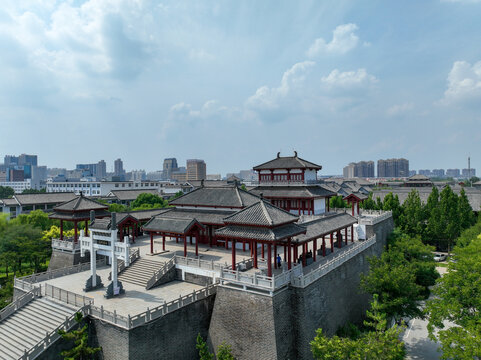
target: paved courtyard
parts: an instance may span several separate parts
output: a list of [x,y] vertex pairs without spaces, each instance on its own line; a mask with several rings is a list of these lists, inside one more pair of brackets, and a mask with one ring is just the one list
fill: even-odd
[[160,305],[165,301],[168,302],[203,288],[203,286],[180,281],[175,281],[147,290],[140,286],[124,282],[123,283],[125,294],[111,299],[105,299],[106,287],[109,283],[108,278],[110,271],[110,266],[105,266],[97,269],[97,274],[100,276],[105,287],[96,291],[86,292],[83,291],[86,281],[90,275],[90,271],[86,271],[49,280],[42,282],[41,284],[46,283],[77,294],[89,297],[94,299],[94,305],[98,307],[103,306],[106,310],[111,311],[116,310],[118,314],[125,316],[129,314],[134,315],[145,311],[149,308],[153,308]]

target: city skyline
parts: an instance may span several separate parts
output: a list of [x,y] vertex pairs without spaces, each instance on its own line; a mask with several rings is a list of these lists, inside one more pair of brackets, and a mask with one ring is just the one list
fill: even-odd
[[[6,1],[0,12],[0,45],[6,55],[0,61],[0,73],[6,81],[0,87],[0,117],[4,118],[0,154],[37,153],[44,163],[66,168],[103,159],[110,165],[116,158],[122,158],[126,168],[161,169],[163,158],[175,156],[181,163],[192,157],[206,159],[210,173],[225,173],[233,171],[225,164],[234,163],[238,169],[248,169],[258,161],[267,160],[278,151],[287,155],[295,151],[324,165],[321,174],[341,174],[344,165],[359,158],[408,158],[412,168],[464,167],[467,156],[476,154],[481,136],[479,109],[481,97],[481,54],[477,48],[465,45],[480,43],[481,3],[473,1],[380,2],[356,3],[345,1],[288,3],[266,2],[261,5],[241,3],[210,4],[193,2],[125,1],[88,1],[42,3]],[[471,167],[481,168],[481,159],[473,157]]]

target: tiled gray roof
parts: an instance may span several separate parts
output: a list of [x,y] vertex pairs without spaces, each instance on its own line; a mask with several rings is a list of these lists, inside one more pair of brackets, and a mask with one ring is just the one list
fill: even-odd
[[79,195],[69,201],[63,203],[53,208],[56,211],[84,211],[95,210],[108,209],[108,205],[103,204],[97,201],[87,198],[82,195]]
[[226,182],[228,181],[220,180],[190,180],[187,182],[195,188],[197,188],[202,187],[202,183],[204,187],[225,187],[230,185]]
[[139,221],[144,221],[148,220],[154,216],[158,215],[165,212],[169,210],[169,208],[165,208],[163,209],[156,209],[142,210],[126,212],[119,212],[117,216],[122,216],[129,215],[133,217]]
[[139,190],[135,189],[137,190],[112,190],[108,195],[109,199],[113,197],[121,201],[129,201],[136,200],[139,195],[143,193],[147,193],[156,195],[160,196],[161,194],[155,189],[145,189]]
[[73,192],[69,193],[53,193],[31,194],[16,194],[12,197],[21,205],[49,204],[61,203],[69,201],[77,197]]
[[296,156],[288,157],[279,157],[279,153],[277,158],[256,166],[252,169],[256,170],[260,170],[283,169],[310,169],[321,170],[322,166],[313,163],[305,160],[298,157],[296,152]]
[[331,214],[319,219],[304,223],[301,224],[308,229],[306,233],[295,237],[294,241],[303,242],[317,238],[319,238],[323,236],[352,225],[357,223],[357,219],[348,214],[344,213],[339,213],[331,215]]
[[357,192],[353,192],[344,197],[345,198],[349,197],[351,195],[355,196],[361,200],[364,200],[368,198],[368,196],[364,194]]
[[162,217],[184,219],[195,219],[202,224],[217,225],[224,225],[223,219],[228,216],[235,212],[231,210],[227,211],[226,210],[196,209],[171,208],[165,210],[160,214],[156,217]]
[[273,228],[250,227],[244,226],[228,225],[215,231],[216,236],[240,239],[249,239],[265,241],[279,241],[302,233],[306,231],[306,228],[300,225],[293,223]]
[[171,205],[178,206],[199,206],[216,208],[215,207],[243,208],[259,201],[258,197],[235,186],[227,186],[225,187],[201,187],[194,190],[170,202]]
[[414,175],[408,178],[407,181],[429,181],[430,183],[430,179],[426,176],[425,175],[417,174],[418,175]]
[[163,217],[159,216],[153,218],[142,227],[144,231],[155,231],[168,233],[185,234],[196,224],[201,227],[204,227],[194,219],[184,219]]
[[280,186],[258,186],[250,191],[252,193],[259,196],[262,194],[263,197],[270,198],[306,198],[321,197],[334,196],[337,194],[330,190],[322,184],[323,185],[302,185]]
[[275,206],[264,200],[262,200],[232,215],[225,218],[224,221],[227,224],[232,224],[274,227],[283,224],[294,222],[298,220],[298,216],[292,214]]
[[[110,230],[111,228],[111,215],[110,217],[106,217],[101,219],[95,219],[93,223],[91,223],[90,228],[91,229]],[[117,213],[116,216],[116,221],[117,225],[129,219],[135,221],[133,222],[137,222],[138,221],[134,217],[127,213]]]
[[19,205],[16,199],[14,198],[8,198],[10,199],[6,198],[8,199],[4,199],[0,200],[4,203],[5,206],[15,206]]
[[[409,195],[409,193],[414,189],[410,188],[396,188],[392,189],[388,189],[378,190],[373,191],[373,201],[378,197],[384,200],[384,197],[391,192],[395,195],[397,195],[402,205]],[[481,189],[471,188],[465,188],[465,192],[470,204],[473,211],[481,211]],[[414,190],[418,191],[420,198],[423,203],[426,203],[429,196],[432,190],[432,187],[419,187]],[[461,188],[459,187],[452,187],[454,193],[459,195]]]
[[[49,218],[54,219],[72,221],[82,221],[90,219],[90,211],[89,210],[85,211],[65,212],[60,212],[54,211],[53,213],[49,214]],[[108,217],[112,215],[109,211],[102,209],[98,210],[95,210],[95,217],[97,218],[104,217]]]

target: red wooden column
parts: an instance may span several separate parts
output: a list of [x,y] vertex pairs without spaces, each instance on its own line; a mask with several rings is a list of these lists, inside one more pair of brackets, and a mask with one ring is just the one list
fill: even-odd
[[243,247],[243,252],[247,251],[246,250],[245,245],[246,245],[245,241],[246,240],[242,241]]
[[229,240],[225,239],[225,249],[228,249],[228,241]]
[[305,268],[306,264],[307,248],[307,243],[304,243],[302,246],[303,251],[302,258],[302,263]]
[[287,249],[286,245],[282,246],[284,247],[284,262],[288,261],[287,260]]
[[342,246],[342,242],[341,237],[342,235],[340,229],[337,233],[337,242],[336,240],[338,248],[341,248]]
[[298,260],[298,247],[296,243],[293,247],[294,252],[293,256],[294,254],[294,262],[297,262]]
[[326,255],[326,248],[325,241],[325,237],[323,234],[322,239],[322,256],[325,257]]
[[278,245],[274,244],[274,254],[273,252],[274,258],[274,268],[277,269],[277,246]]
[[85,223],[85,236],[88,236],[88,220],[86,220]]
[[265,254],[264,245],[262,242],[261,247],[262,245],[261,254],[262,259],[263,259],[265,258]]
[[357,215],[359,215],[359,202],[357,202]]
[[253,242],[251,241],[249,241],[250,255],[252,258],[254,255],[254,251]]
[[252,243],[253,247],[254,266],[254,268],[258,269],[257,254],[257,244],[254,240]]
[[271,249],[271,245],[269,242],[267,245],[267,264],[268,272],[267,276],[270,277],[272,277],[272,266]]
[[351,242],[354,242],[354,236],[353,225],[351,225]]
[[163,251],[165,251],[165,245],[166,237],[167,236],[163,235],[162,240],[163,247]]
[[316,261],[317,245],[317,239],[316,237],[313,241],[313,248],[314,246],[313,253],[313,260]]
[[154,253],[153,248],[153,232],[150,232],[150,251],[152,255]]
[[60,240],[63,240],[63,220],[60,220]]
[[75,220],[74,225],[74,230],[75,228],[74,235],[74,243],[77,243],[78,237],[78,230],[77,223]]
[[232,241],[232,270],[236,271],[236,241],[234,238]]
[[354,216],[355,204],[353,203],[351,203],[352,209],[352,216]]
[[123,227],[121,226],[119,226],[119,234],[120,242],[123,242]]
[[327,206],[327,212],[331,211],[330,210],[330,200],[329,202],[330,198],[328,197],[326,198]]
[[184,249],[184,257],[187,257],[187,239],[185,234],[183,235]]
[[335,252],[334,251],[333,240],[333,234],[331,231],[330,235],[330,239],[331,253]]
[[348,245],[348,230],[347,226],[344,230],[345,234],[345,245]]
[[288,249],[287,253],[288,269],[289,271],[291,268],[291,238],[288,238],[287,251]]
[[[195,249],[195,255],[198,256],[198,245],[200,236],[200,232],[198,230],[196,233]],[[192,237],[191,238],[192,240]]]

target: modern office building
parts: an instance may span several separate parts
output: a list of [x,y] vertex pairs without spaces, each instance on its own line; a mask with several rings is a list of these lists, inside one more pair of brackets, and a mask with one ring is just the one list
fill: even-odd
[[123,163],[121,159],[119,157],[118,159],[114,161],[114,176],[120,176],[120,177],[124,175]]
[[343,169],[343,177],[345,178],[364,177],[368,178],[370,177],[374,177],[374,162],[372,161],[362,161],[360,162],[355,163],[353,162],[351,163]]
[[193,180],[202,180],[206,179],[206,164],[204,160],[196,159],[191,159],[187,160],[187,176],[186,181]]
[[165,158],[163,164],[163,178],[166,179],[171,179],[171,177],[172,173],[177,171],[178,169],[178,164],[176,158]]
[[446,172],[446,176],[449,177],[456,178],[460,177],[460,170],[458,169],[447,169]]
[[470,169],[465,169],[467,168],[463,169],[462,170],[462,176],[466,178],[470,178],[476,176],[476,170],[472,168]]
[[378,160],[377,165],[377,176],[383,178],[405,177],[409,177],[409,160],[402,158],[398,159]]

